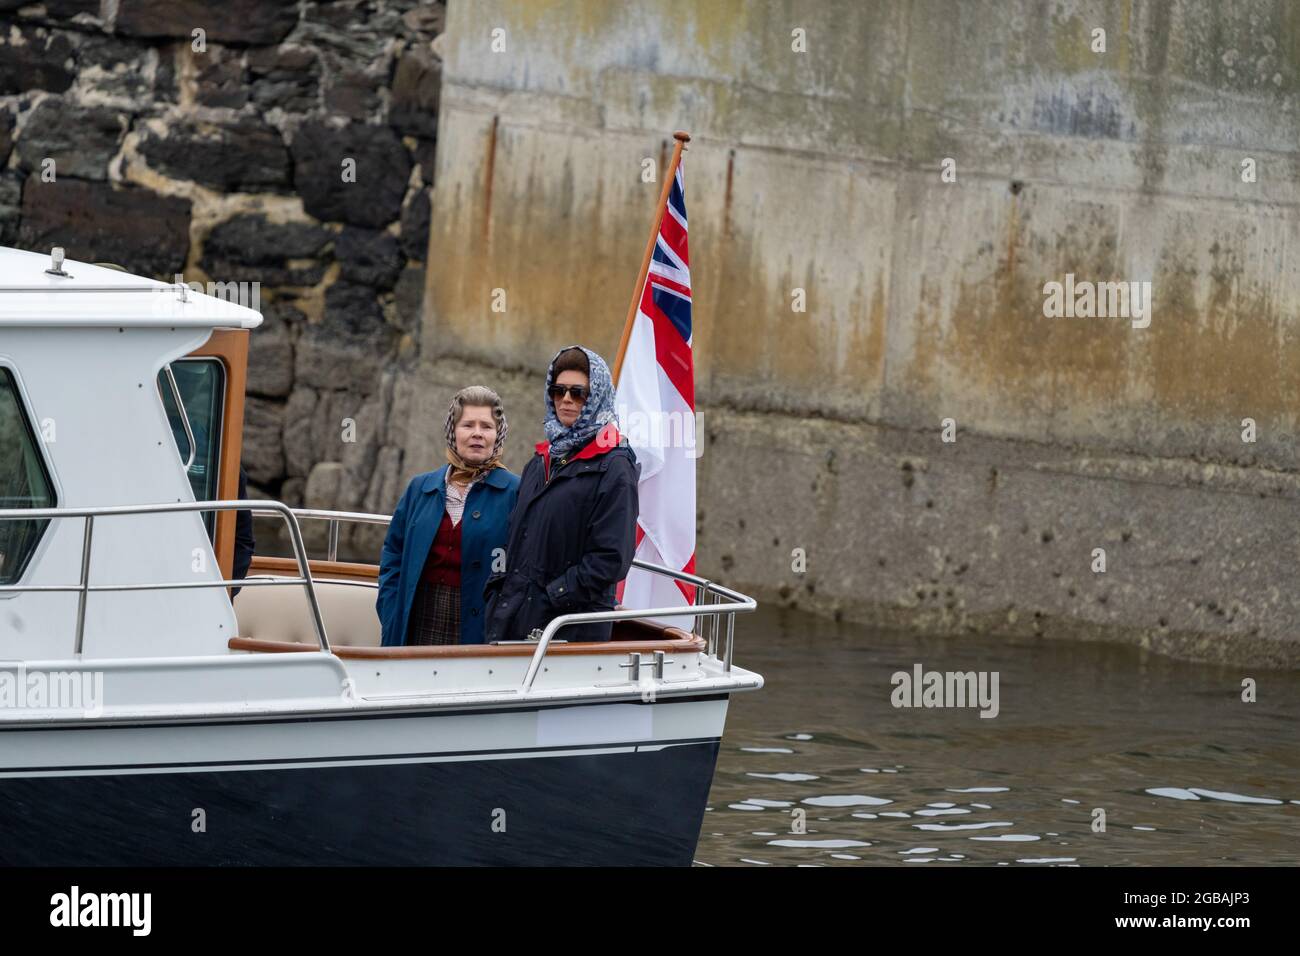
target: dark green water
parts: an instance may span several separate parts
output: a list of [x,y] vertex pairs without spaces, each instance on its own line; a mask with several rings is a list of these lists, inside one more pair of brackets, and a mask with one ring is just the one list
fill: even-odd
[[[880,632],[788,611],[761,609],[737,620],[736,663],[765,675],[764,690],[734,697],[696,858],[707,865],[968,866],[1300,864],[1300,673],[1184,663],[1119,645],[985,638],[940,640]],[[891,705],[891,675],[919,664],[938,671],[998,671],[1000,708],[997,718],[980,718],[977,709],[903,709]],[[1242,679],[1256,680],[1256,703],[1242,703]],[[806,833],[791,832],[796,807],[806,811]],[[1105,810],[1105,832],[1094,832],[1095,808]]]

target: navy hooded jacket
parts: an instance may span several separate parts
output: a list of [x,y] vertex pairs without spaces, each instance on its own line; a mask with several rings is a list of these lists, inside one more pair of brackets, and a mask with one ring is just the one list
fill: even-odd
[[[534,628],[543,629],[551,619],[561,614],[614,609],[616,585],[627,576],[634,556],[640,467],[631,449],[611,424],[572,457],[551,461],[548,442],[542,442],[521,475],[517,504],[510,520],[505,572],[492,575],[487,584],[487,641],[526,639]],[[611,623],[564,626],[555,636],[570,642],[610,640]]]

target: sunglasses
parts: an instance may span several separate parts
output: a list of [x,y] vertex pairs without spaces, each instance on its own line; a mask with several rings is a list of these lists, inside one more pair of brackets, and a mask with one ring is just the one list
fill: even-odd
[[581,402],[585,402],[590,393],[590,389],[586,386],[576,385],[567,386],[566,385],[552,385],[549,389],[549,394],[552,399],[557,401],[563,397],[567,392],[575,401]]

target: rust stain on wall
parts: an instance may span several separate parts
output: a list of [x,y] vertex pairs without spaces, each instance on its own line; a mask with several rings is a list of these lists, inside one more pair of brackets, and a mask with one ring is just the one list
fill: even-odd
[[1225,432],[1236,433],[1243,417],[1293,421],[1300,401],[1300,341],[1294,333],[1286,330],[1267,289],[1231,275],[1210,271],[1210,294],[1203,305],[1197,305],[1193,292],[1200,275],[1183,271],[1157,279],[1159,295],[1152,320],[1149,370],[1150,382],[1159,408],[1187,420],[1220,421]]
[[484,167],[483,202],[483,217],[482,240],[485,252],[489,244],[491,228],[493,193],[499,117],[494,114],[489,132]]
[[724,237],[730,238],[732,232],[731,209],[732,203],[735,150],[731,148],[728,153],[723,212],[723,233]]
[[1018,198],[1021,187],[1019,183],[1012,182],[1011,189],[1010,211],[1008,221],[1005,269],[1005,276],[1009,279],[1015,274],[1017,245],[1019,240],[1019,219],[1020,211]]

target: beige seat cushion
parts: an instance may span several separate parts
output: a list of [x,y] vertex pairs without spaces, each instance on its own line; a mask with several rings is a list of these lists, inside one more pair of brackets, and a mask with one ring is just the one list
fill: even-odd
[[[266,640],[318,644],[304,590],[301,585],[249,587],[242,589],[234,601],[239,637]],[[377,591],[373,586],[361,587],[317,578],[314,583],[330,645],[361,647],[381,647],[382,635],[375,604]],[[627,620],[614,623],[612,639],[616,641],[682,639],[690,636],[686,631],[638,620]]]
[[[318,644],[304,588],[300,585],[245,587],[233,600],[240,637]],[[328,639],[332,645],[376,647],[381,645],[381,628],[375,608],[376,589],[317,579],[314,584]]]

